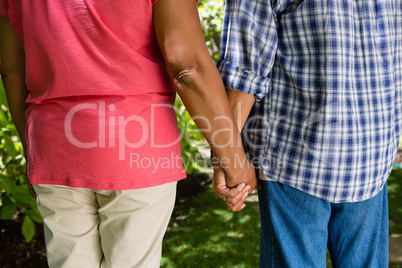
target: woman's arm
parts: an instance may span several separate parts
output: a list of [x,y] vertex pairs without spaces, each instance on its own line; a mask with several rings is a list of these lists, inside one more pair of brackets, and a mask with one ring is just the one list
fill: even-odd
[[1,16],[0,17],[0,58],[1,60],[0,71],[6,94],[11,115],[15,124],[23,146],[26,151],[25,129],[26,125],[25,116],[25,112],[29,106],[25,102],[28,96],[29,92],[26,87],[25,80],[25,54],[21,44],[15,32],[11,26],[8,20]]
[[[25,82],[25,55],[24,50],[15,32],[7,19],[0,15],[0,60],[1,58],[0,72],[4,87],[9,107],[9,109],[24,149],[25,156],[27,157],[27,144],[25,136],[25,130],[26,126],[25,113],[28,107],[26,100],[29,94]],[[28,188],[32,196],[36,198],[36,194],[31,184],[28,182]]]
[[159,0],[154,7],[154,23],[159,44],[164,57],[168,72],[177,91],[187,109],[211,146],[216,157],[221,160],[221,165],[225,169],[227,187],[233,187],[243,182],[251,186],[250,193],[257,185],[254,168],[246,159],[240,136],[221,78],[207,49],[201,27],[195,0]]

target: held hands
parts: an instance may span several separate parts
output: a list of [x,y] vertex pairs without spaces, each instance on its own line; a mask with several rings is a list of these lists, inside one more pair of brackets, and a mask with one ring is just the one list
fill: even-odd
[[247,161],[247,162],[243,167],[236,169],[236,172],[231,172],[220,167],[214,164],[214,192],[216,196],[223,199],[229,211],[240,211],[246,206],[244,203],[249,193],[251,193],[258,185],[258,181],[256,177],[255,170],[253,165]]
[[244,202],[249,193],[248,191],[252,188],[248,185],[242,183],[233,188],[229,188],[226,183],[226,175],[223,169],[219,167],[214,168],[214,192],[216,196],[223,199],[227,206],[228,210],[235,211],[241,211],[245,206]]

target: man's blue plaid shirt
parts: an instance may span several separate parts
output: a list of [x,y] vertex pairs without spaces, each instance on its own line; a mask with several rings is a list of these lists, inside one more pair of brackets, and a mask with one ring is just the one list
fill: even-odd
[[382,189],[390,172],[397,150],[402,123],[402,0],[227,0],[221,44],[221,59],[217,65],[226,87],[243,91],[250,94],[256,94],[257,99],[243,133],[244,143],[250,158],[267,177],[331,202],[354,202],[371,198]]

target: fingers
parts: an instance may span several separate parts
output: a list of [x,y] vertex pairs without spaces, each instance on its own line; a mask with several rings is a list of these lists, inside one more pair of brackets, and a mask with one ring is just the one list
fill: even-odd
[[248,191],[250,187],[249,185],[244,186],[237,195],[233,197],[230,197],[226,198],[225,203],[229,211],[241,211],[246,205],[245,206],[245,201],[248,195]]
[[237,203],[238,201],[244,193],[248,193],[250,186],[247,185],[243,183],[241,183],[236,187],[232,188],[228,188],[227,186],[222,187],[219,185],[214,185],[214,192],[216,196],[222,199],[226,202]]
[[245,207],[244,203],[249,193],[248,192],[251,187],[243,183],[236,186],[238,187],[232,188],[220,188],[219,186],[215,185],[214,190],[215,195],[220,198],[223,199],[227,207],[230,211],[240,211]]
[[226,179],[225,174],[223,170],[219,168],[215,168],[217,169],[214,169],[214,180],[213,178],[214,184],[214,192],[216,196],[222,199],[225,195],[225,193],[229,191],[229,189],[226,184]]
[[219,168],[214,168],[214,194],[218,197],[224,200],[224,201],[229,211],[241,211],[245,207],[244,203],[249,193],[251,193],[256,186],[257,186],[257,182],[249,179],[250,184],[242,183],[239,184],[234,187],[230,188],[227,185],[226,175],[223,169]]
[[249,192],[250,187],[249,185],[241,184],[237,186],[237,187],[229,189],[230,190],[224,193],[225,194],[226,194],[223,199],[229,211],[240,211],[246,206],[244,203],[248,195],[248,190]]

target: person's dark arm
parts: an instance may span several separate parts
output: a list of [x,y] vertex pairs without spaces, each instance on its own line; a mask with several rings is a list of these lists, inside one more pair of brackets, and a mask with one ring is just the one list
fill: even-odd
[[12,117],[24,148],[26,151],[25,129],[26,125],[25,116],[25,112],[29,106],[25,103],[29,93],[25,83],[25,54],[21,44],[15,32],[7,19],[0,15],[0,56],[1,60],[0,71],[10,111]]
[[[25,130],[26,126],[25,113],[28,107],[26,100],[29,94],[25,82],[25,55],[24,50],[16,34],[8,20],[0,15],[0,57],[1,61],[0,68],[0,72],[4,87],[10,111],[12,117],[24,149],[25,156],[27,159],[27,144],[25,136]],[[28,188],[32,196],[36,198],[36,194],[31,184],[28,182]]]
[[256,179],[254,169],[251,164],[247,165],[246,158],[239,133],[234,118],[221,78],[207,49],[201,27],[195,1],[183,0],[159,0],[154,7],[154,23],[159,44],[164,57],[168,72],[177,91],[187,109],[211,146],[215,154],[220,160],[225,159],[224,168],[227,186],[233,187],[243,182],[251,186],[250,193],[256,186]]
[[248,94],[244,92],[236,90],[227,89],[227,94],[231,108],[233,112],[236,123],[239,130],[241,132],[252,108],[255,102],[255,96],[252,94]]

